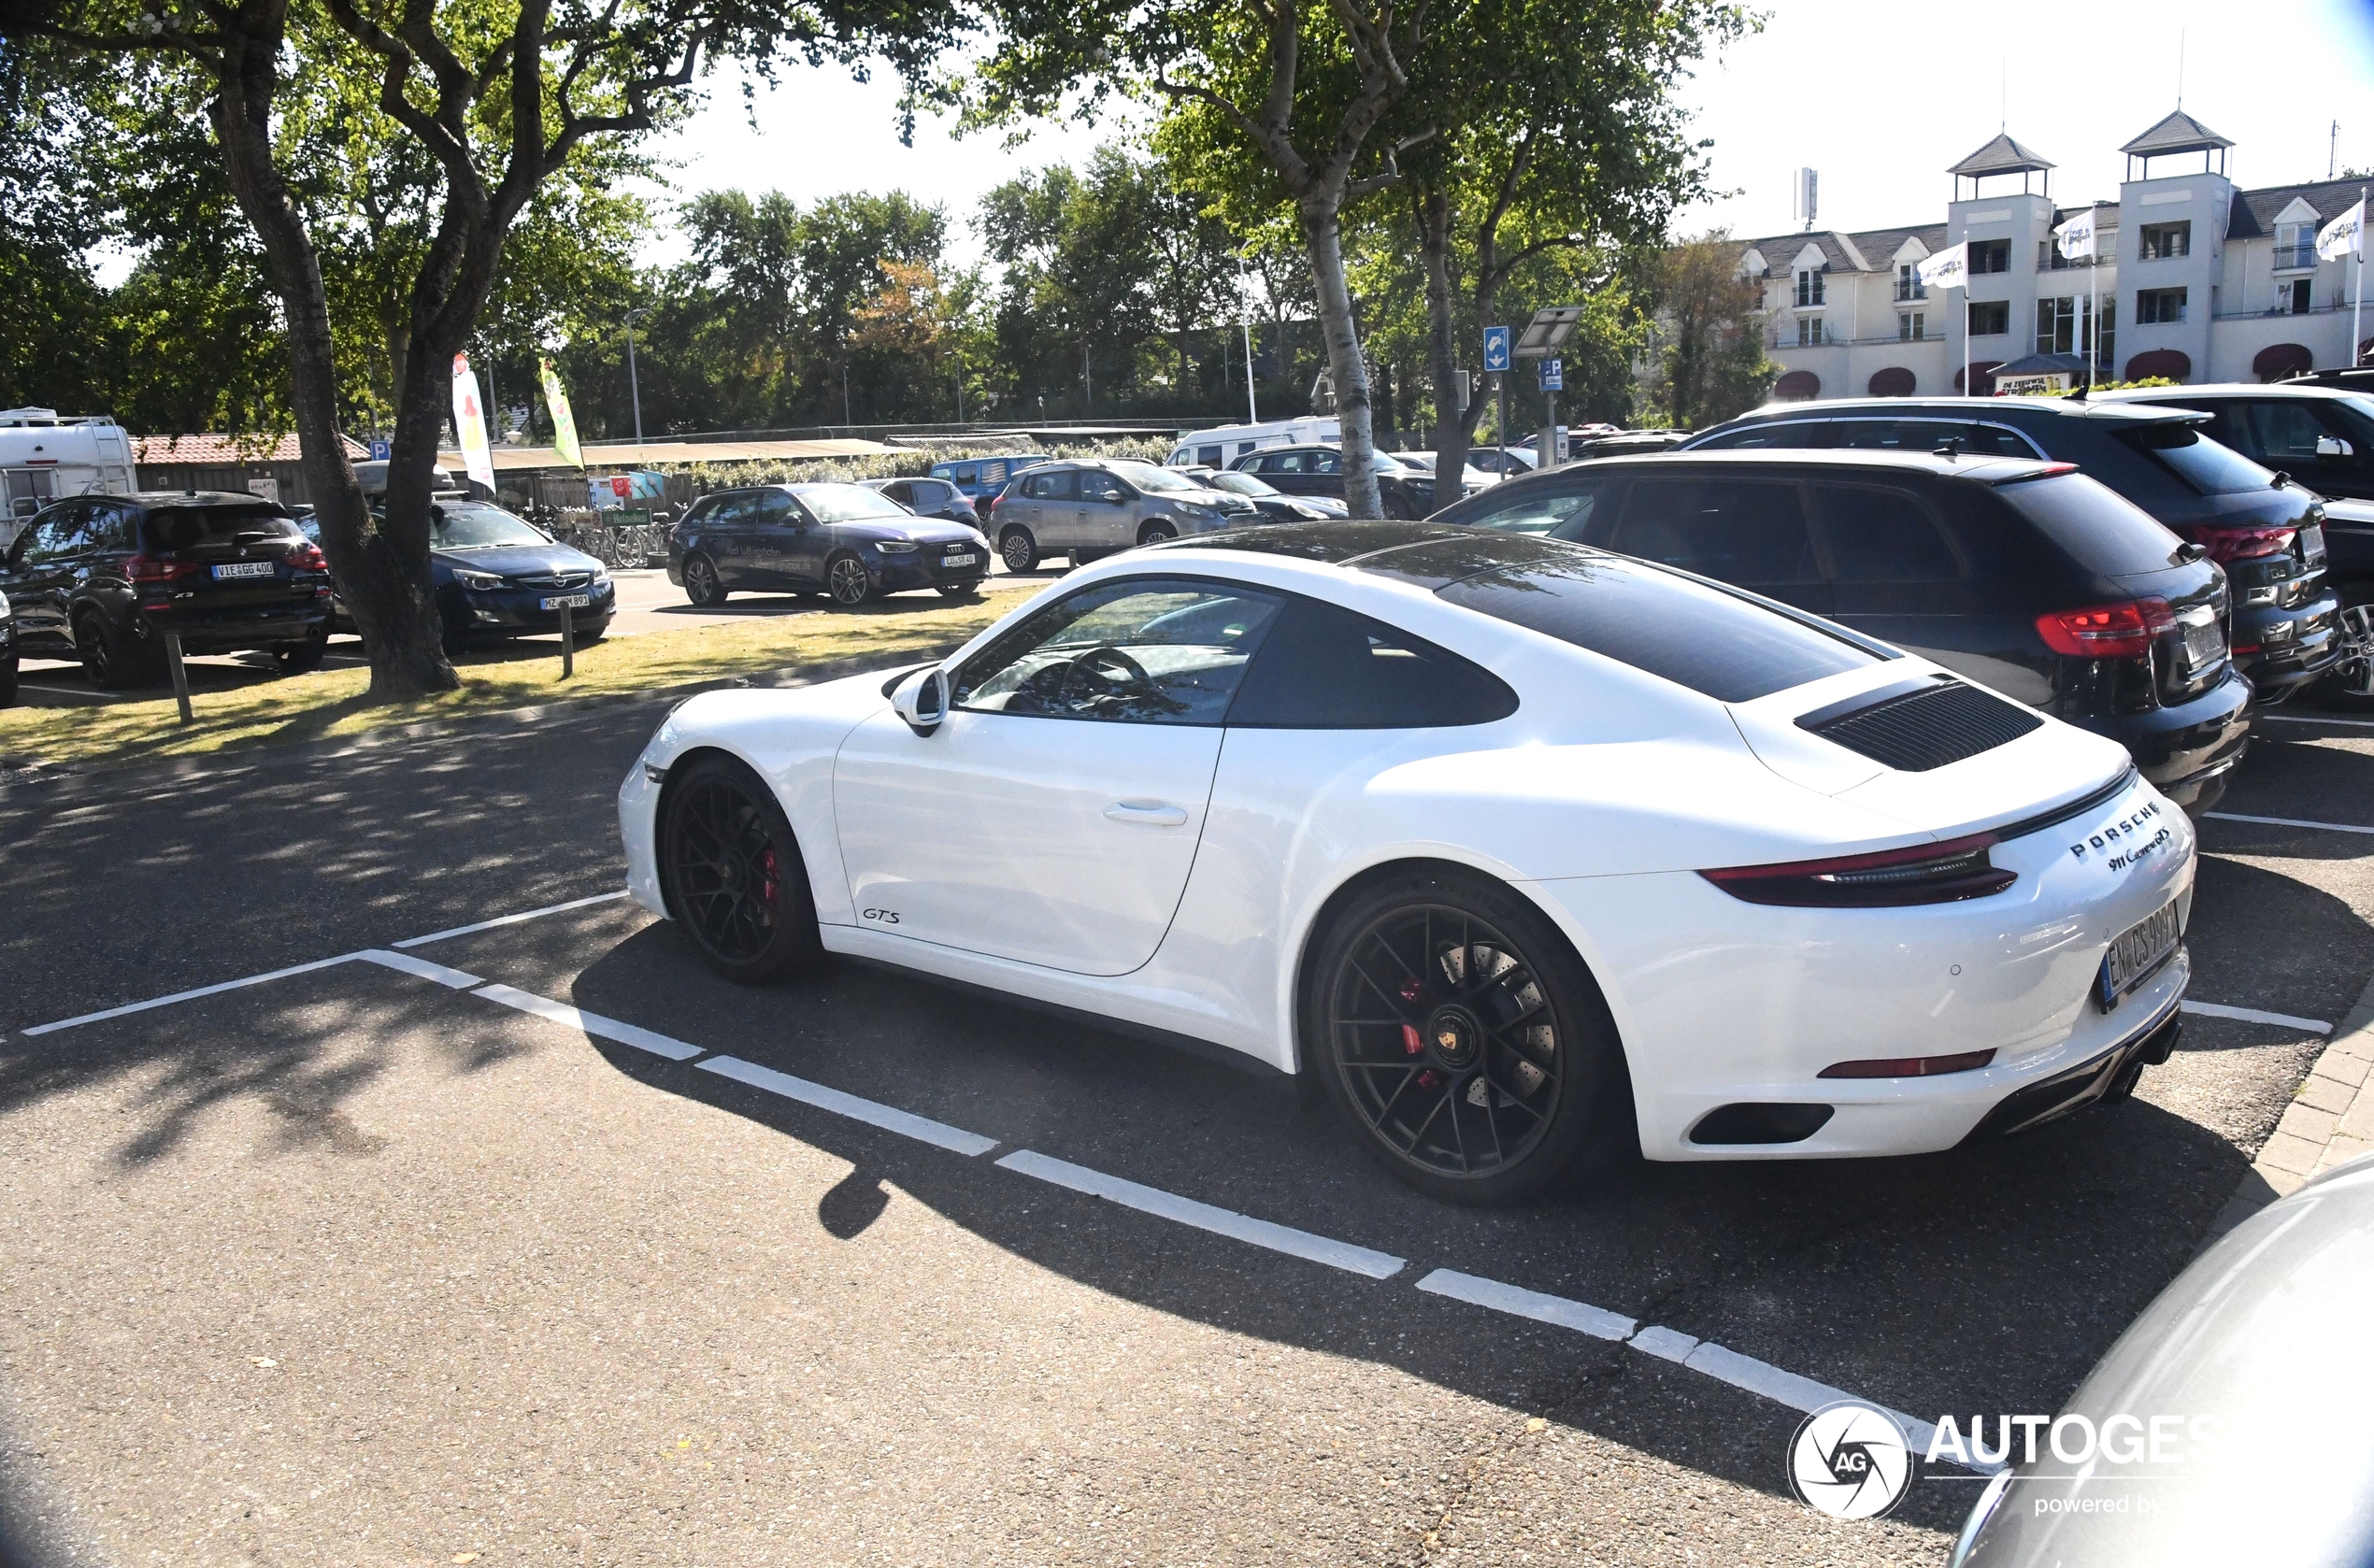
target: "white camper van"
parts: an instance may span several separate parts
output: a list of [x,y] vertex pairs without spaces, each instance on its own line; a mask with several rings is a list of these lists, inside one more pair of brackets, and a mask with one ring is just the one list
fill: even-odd
[[0,411],[0,550],[6,550],[33,514],[54,499],[90,492],[130,494],[136,490],[133,448],[125,432],[110,416],[62,417],[50,408],[23,407]]
[[1167,462],[1170,466],[1200,465],[1217,469],[1228,467],[1239,457],[1254,450],[1276,446],[1335,443],[1341,440],[1339,421],[1332,417],[1306,417],[1292,420],[1227,425],[1181,435]]

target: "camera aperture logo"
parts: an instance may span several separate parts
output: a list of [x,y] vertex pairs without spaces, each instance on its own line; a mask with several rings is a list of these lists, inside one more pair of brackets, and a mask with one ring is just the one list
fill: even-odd
[[1879,1518],[1895,1508],[1909,1491],[1917,1473],[1917,1461],[1900,1423],[1889,1413],[1860,1402],[1843,1401],[1822,1407],[1799,1424],[1789,1448],[1789,1475],[1793,1492],[1807,1505],[1831,1517],[1853,1520]]

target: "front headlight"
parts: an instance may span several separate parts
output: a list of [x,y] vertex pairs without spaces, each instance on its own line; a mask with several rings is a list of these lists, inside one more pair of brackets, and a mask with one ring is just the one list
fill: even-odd
[[606,566],[597,562],[594,566],[589,580],[589,586],[606,581],[608,577],[608,573]]
[[876,548],[882,553],[888,555],[905,555],[913,553],[920,548],[917,543],[909,541],[877,541]]
[[462,587],[467,590],[482,592],[496,590],[505,586],[505,578],[495,574],[466,570],[456,568],[452,574],[455,581]]

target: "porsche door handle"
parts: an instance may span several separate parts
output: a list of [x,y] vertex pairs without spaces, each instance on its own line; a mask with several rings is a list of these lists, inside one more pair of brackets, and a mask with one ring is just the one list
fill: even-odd
[[1189,814],[1182,808],[1161,802],[1118,802],[1106,807],[1102,815],[1108,820],[1125,824],[1162,827],[1175,827],[1184,825]]

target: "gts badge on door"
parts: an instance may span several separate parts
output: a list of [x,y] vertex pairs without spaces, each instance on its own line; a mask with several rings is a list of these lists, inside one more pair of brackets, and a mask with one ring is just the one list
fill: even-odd
[[862,911],[862,916],[865,920],[887,925],[895,925],[901,922],[897,912],[878,908],[868,908]]

